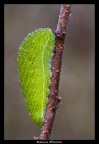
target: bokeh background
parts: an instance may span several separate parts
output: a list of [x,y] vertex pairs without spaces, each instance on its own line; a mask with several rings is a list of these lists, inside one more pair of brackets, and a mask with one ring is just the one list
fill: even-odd
[[[81,5],[77,4],[77,5],[71,4],[71,15],[68,24],[64,50],[63,57],[62,67],[60,80],[59,95],[62,99],[62,101],[56,115],[54,123],[52,132],[51,139],[71,140],[75,139],[79,140],[80,139],[95,139],[95,105],[94,82],[94,76],[95,40],[95,6],[91,4]],[[54,32],[56,29],[60,8],[60,4],[47,5],[43,5],[13,4],[4,4],[4,33],[5,37],[4,58],[4,74],[5,78],[4,83],[5,92],[4,99],[4,138],[8,140],[10,139],[15,140],[28,139],[32,140],[34,135],[39,137],[40,129],[32,121],[28,114],[19,85],[18,77],[17,62],[17,56],[18,48],[20,44],[26,35],[32,31],[39,28],[45,28],[50,27]]]

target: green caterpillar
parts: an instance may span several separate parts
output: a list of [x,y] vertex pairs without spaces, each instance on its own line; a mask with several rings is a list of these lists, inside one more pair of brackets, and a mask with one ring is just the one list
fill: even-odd
[[18,66],[18,72],[20,84],[25,101],[26,105],[28,109],[29,114],[32,118],[35,123],[41,128],[44,121],[44,117],[47,104],[48,103],[49,87],[51,83],[50,79],[52,75],[51,70],[51,60],[53,56],[53,52],[55,44],[55,37],[51,29],[49,28],[45,28],[43,29],[39,29],[34,31],[26,36],[26,37],[19,47],[17,60]]

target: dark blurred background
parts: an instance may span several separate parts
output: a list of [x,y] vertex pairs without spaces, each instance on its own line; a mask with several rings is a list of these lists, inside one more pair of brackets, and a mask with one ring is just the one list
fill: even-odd
[[[77,5],[71,4],[71,15],[68,24],[64,50],[63,57],[62,67],[60,80],[59,95],[62,99],[62,101],[56,115],[54,123],[52,132],[51,139],[64,139],[68,140],[79,139],[95,139],[95,117],[94,119],[95,111],[95,106],[94,102],[95,98],[94,89],[94,76],[95,40],[95,6],[90,4],[82,5],[77,4]],[[17,140],[26,139],[31,139],[32,141],[34,135],[39,137],[40,129],[32,121],[27,111],[19,85],[17,65],[17,56],[18,48],[20,44],[26,35],[32,31],[39,28],[45,28],[49,27],[53,29],[53,33],[56,29],[60,9],[60,5],[56,4],[50,5],[37,5],[19,4],[21,5],[15,4],[4,5],[4,26],[5,44],[4,55],[5,53],[4,65],[5,69],[4,74],[5,78],[4,85],[5,90],[4,103],[4,138],[7,139]]]

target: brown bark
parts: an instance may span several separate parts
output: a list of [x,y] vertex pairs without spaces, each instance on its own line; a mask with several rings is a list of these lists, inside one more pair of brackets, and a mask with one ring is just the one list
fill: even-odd
[[61,5],[59,17],[57,28],[57,30],[55,32],[55,41],[56,41],[54,54],[53,58],[51,72],[52,70],[52,75],[50,89],[49,100],[46,111],[44,124],[43,124],[40,136],[36,139],[44,140],[49,139],[51,134],[53,124],[57,108],[58,108],[59,103],[61,99],[58,97],[59,87],[60,74],[61,70],[62,61],[62,57],[64,45],[65,38],[67,25],[68,20],[70,13],[70,4],[65,4]]

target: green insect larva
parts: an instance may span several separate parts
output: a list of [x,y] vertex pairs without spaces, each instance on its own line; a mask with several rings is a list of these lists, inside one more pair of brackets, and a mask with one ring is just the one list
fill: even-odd
[[53,52],[55,44],[55,37],[51,29],[49,28],[45,28],[43,29],[39,29],[27,35],[26,37],[20,46],[18,52],[17,63],[18,61],[18,73],[20,82],[20,86],[22,90],[22,91],[29,114],[32,118],[35,123],[41,128],[44,121],[44,117],[46,108],[48,102],[49,88],[51,82],[50,79],[52,74],[51,71],[51,60],[53,56]]

